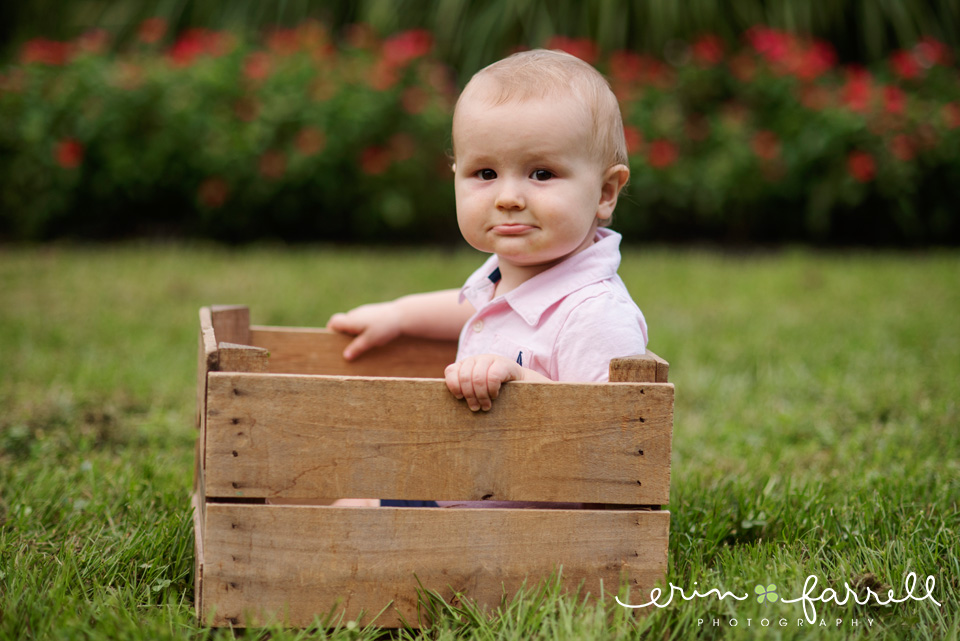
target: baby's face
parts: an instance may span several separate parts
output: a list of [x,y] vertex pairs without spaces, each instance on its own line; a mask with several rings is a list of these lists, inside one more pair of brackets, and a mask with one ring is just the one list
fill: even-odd
[[600,216],[609,217],[609,212],[599,213],[604,169],[593,151],[592,130],[587,115],[572,98],[563,97],[509,102],[494,106],[475,96],[467,96],[458,106],[454,127],[455,165],[455,188],[458,222],[464,238],[476,249],[498,255],[501,262],[522,266],[551,266],[584,249],[592,243]]

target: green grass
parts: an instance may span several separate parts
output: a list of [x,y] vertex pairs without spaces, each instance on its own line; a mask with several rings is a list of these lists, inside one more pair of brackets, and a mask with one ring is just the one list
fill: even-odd
[[[733,256],[706,252],[632,249],[626,253],[621,273],[650,323],[652,349],[669,360],[676,391],[669,582],[682,588],[750,594],[749,600],[681,599],[635,624],[616,603],[594,605],[560,597],[555,583],[541,583],[491,621],[467,604],[455,606],[424,600],[444,615],[427,639],[773,638],[957,639],[960,626],[960,415],[960,255],[954,252],[916,254],[787,252]],[[0,639],[180,639],[230,636],[197,628],[192,607],[192,526],[189,503],[192,470],[197,308],[210,303],[248,303],[255,323],[321,326],[334,311],[415,291],[457,285],[478,265],[479,256],[468,252],[260,248],[233,251],[213,247],[128,245],[104,248],[0,248]],[[757,603],[753,586],[775,582],[781,598],[800,596],[807,576],[843,593],[843,583],[862,584],[868,573],[901,598],[907,572],[935,576],[938,607],[925,600],[890,606],[816,605],[828,628],[800,626],[801,604]],[[339,639],[371,638],[375,633],[342,626],[330,635]],[[300,638],[301,632],[272,630],[272,639]]]

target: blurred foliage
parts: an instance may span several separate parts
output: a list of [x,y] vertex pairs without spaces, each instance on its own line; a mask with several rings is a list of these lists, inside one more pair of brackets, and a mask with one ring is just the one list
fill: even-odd
[[[266,237],[294,239],[447,241],[457,237],[449,163],[450,111],[457,89],[450,69],[440,61],[433,33],[419,28],[383,37],[365,23],[334,31],[313,20],[249,37],[244,33],[193,28],[177,32],[163,18],[151,17],[138,24],[129,44],[118,45],[112,33],[96,28],[72,40],[30,39],[0,77],[0,237],[39,240],[58,236],[113,237],[134,234],[199,235],[234,241]],[[867,67],[844,64],[831,44],[756,25],[732,44],[714,33],[674,43],[667,58],[625,50],[607,51],[590,39],[557,36],[529,44],[565,49],[593,63],[607,75],[621,102],[631,156],[632,180],[618,207],[615,226],[632,238],[885,243],[960,242],[960,78],[951,48],[929,36]]]
[[455,90],[447,68],[427,57],[432,39],[426,32],[408,32],[380,42],[368,29],[356,27],[340,47],[333,46],[323,25],[310,21],[296,28],[272,30],[262,43],[251,43],[230,33],[193,29],[184,32],[168,47],[162,44],[167,27],[161,19],[147,19],[140,28],[138,46],[119,56],[106,55],[107,33],[93,32],[72,43],[36,39],[25,44],[20,63],[0,75],[0,119],[9,124],[0,133],[0,228],[15,238],[46,238],[63,235],[109,237],[133,234],[192,234],[239,241],[266,236],[284,238],[379,239],[419,222],[415,240],[435,240],[455,235],[451,173],[446,156],[450,135],[450,110]]
[[162,17],[175,33],[191,28],[226,30],[250,36],[266,28],[297,25],[309,19],[317,19],[337,31],[353,23],[369,24],[382,35],[424,27],[436,37],[438,56],[465,78],[517,46],[531,46],[555,36],[590,38],[606,51],[627,49],[669,59],[685,42],[706,33],[716,34],[732,45],[746,29],[759,24],[833,42],[842,61],[878,62],[896,50],[910,48],[925,37],[935,38],[960,54],[960,0],[832,0],[824,3],[805,0],[690,0],[686,2],[613,0],[586,2],[547,0],[490,0],[476,3],[457,0],[143,0],[137,2],[108,0],[34,0],[0,3],[0,56],[12,56],[24,42],[40,34],[60,40],[73,39],[89,29],[102,28],[114,34],[117,47],[135,42],[137,25],[149,17]]

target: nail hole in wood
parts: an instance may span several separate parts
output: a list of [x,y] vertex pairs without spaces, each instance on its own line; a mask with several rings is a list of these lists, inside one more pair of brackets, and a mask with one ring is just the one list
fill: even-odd
[[482,496],[482,500],[488,500],[492,498],[494,494],[490,493]]
[[638,480],[638,482],[637,480],[638,486],[642,486],[642,482]]
[[638,452],[639,455],[642,456],[644,455],[644,453],[643,449],[639,449]]
[[[232,456],[234,457],[238,457],[239,454],[238,453],[235,449],[233,452],[232,450]],[[642,455],[642,452],[641,453]]]
[[232,417],[231,422],[233,425],[237,425],[240,423],[240,419],[238,418],[233,418]]
[[233,488],[238,489],[240,488],[240,484],[237,482],[232,482],[231,484]]

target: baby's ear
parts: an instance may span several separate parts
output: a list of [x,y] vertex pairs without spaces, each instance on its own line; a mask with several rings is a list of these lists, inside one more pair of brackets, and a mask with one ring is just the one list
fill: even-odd
[[607,169],[604,173],[602,178],[600,199],[597,212],[597,218],[604,220],[610,219],[616,206],[619,193],[626,184],[629,178],[630,170],[626,165],[618,164]]

